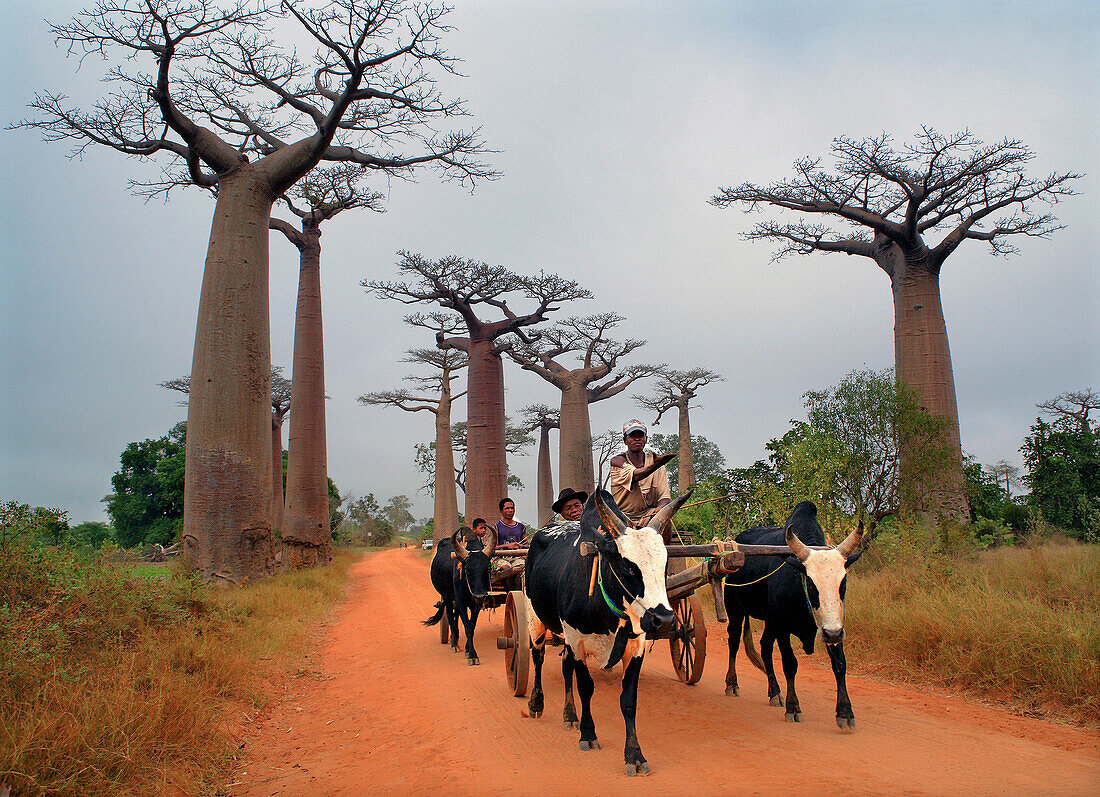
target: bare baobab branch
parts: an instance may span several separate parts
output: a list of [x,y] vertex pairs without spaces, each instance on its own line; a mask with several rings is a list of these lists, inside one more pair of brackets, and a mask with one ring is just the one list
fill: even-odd
[[1090,411],[1100,410],[1100,394],[1094,393],[1090,387],[1082,391],[1066,391],[1053,399],[1036,404],[1037,408],[1056,419],[1063,418],[1071,418],[1084,427],[1088,427]]

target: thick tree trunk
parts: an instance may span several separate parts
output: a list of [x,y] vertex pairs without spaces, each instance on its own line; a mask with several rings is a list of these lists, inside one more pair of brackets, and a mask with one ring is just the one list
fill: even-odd
[[553,515],[552,505],[555,499],[551,461],[549,446],[549,437],[550,427],[543,424],[540,428],[540,440],[538,453],[537,478],[538,525],[541,529],[552,519]]
[[678,420],[679,450],[677,460],[678,476],[677,495],[684,495],[695,483],[692,446],[690,430],[688,405],[685,403],[678,406]]
[[433,539],[436,543],[449,537],[458,527],[458,505],[451,432],[451,394],[445,375],[444,385],[435,415],[436,427]]
[[594,490],[594,475],[588,393],[587,385],[581,382],[569,382],[562,389],[559,434],[559,483],[562,489],[569,488],[590,493]]
[[269,290],[268,275],[268,225],[273,198],[251,168],[245,166],[220,180],[201,290],[188,405],[188,436],[186,449],[183,548],[186,563],[208,581],[239,584],[271,574],[274,568],[272,517]]
[[282,468],[282,417],[273,412],[271,417],[272,477],[273,530],[281,530],[283,526],[284,504]]
[[901,463],[902,494],[910,496],[910,511],[937,513],[949,518],[965,520],[969,514],[963,474],[957,403],[947,333],[940,296],[939,275],[923,260],[907,257],[900,275],[896,271],[892,281],[895,315],[895,366],[897,379],[917,391],[921,405],[931,414],[947,419],[946,442],[952,452],[950,464],[936,474],[925,474],[921,486],[914,483],[916,476],[908,465],[912,460],[903,441]]
[[299,283],[296,312],[291,399],[292,409],[289,434],[285,526],[282,532],[284,548],[284,565],[293,569],[331,563],[332,555],[328,491],[322,312],[320,284],[320,230],[316,225],[302,224],[307,243],[301,250]]
[[471,336],[469,346],[467,446],[467,458],[465,488],[465,516],[468,523],[478,516],[489,520],[496,517],[499,500],[507,495],[507,467],[505,443],[505,409],[503,363],[491,340]]

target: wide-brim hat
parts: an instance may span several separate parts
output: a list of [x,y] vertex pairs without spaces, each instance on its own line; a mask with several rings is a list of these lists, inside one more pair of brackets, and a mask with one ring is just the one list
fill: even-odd
[[576,491],[571,488],[566,488],[560,492],[557,500],[552,505],[552,510],[556,513],[560,513],[565,504],[570,500],[576,498],[580,500],[582,504],[586,502],[588,498],[588,494],[582,491],[580,492]]

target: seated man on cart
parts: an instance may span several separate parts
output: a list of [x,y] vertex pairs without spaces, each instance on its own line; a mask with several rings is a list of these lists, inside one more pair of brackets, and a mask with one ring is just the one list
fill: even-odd
[[[610,474],[610,491],[617,505],[636,527],[643,525],[662,507],[670,503],[671,495],[665,466],[676,454],[657,455],[646,450],[647,426],[635,418],[623,425],[623,437],[626,451],[612,458]],[[670,542],[671,528],[667,524],[661,532],[667,546]]]

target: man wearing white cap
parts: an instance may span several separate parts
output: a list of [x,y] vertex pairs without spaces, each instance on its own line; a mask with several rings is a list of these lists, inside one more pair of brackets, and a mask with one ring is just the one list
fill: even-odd
[[[635,418],[623,425],[623,434],[626,452],[611,459],[610,488],[612,496],[623,513],[637,526],[647,522],[659,508],[669,503],[671,499],[667,473],[664,467],[676,454],[657,455],[645,449],[647,438],[647,426]],[[670,528],[667,524],[662,533],[667,544],[670,538]]]

